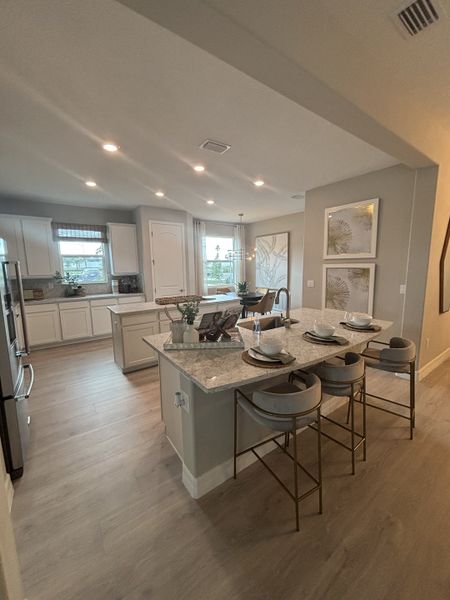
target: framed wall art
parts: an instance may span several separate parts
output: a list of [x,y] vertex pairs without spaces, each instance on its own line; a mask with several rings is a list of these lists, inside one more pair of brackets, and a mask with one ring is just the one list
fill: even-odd
[[288,286],[289,235],[288,232],[278,233],[256,237],[256,287],[264,288],[277,289]]
[[373,306],[375,271],[375,264],[363,263],[349,263],[345,264],[327,264],[323,265],[322,307],[346,311],[367,313],[373,315]]
[[324,259],[363,259],[376,257],[378,214],[379,198],[375,198],[367,200],[325,209],[324,238],[324,248],[323,255]]

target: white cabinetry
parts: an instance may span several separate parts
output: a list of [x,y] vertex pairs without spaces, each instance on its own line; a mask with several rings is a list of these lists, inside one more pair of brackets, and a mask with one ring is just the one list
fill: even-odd
[[32,306],[26,307],[26,315],[30,341],[30,345],[34,346],[38,345],[54,343],[61,340],[61,330],[58,306],[57,304],[46,304],[41,306]]
[[0,237],[6,239],[9,260],[20,260],[22,277],[52,277],[56,271],[55,250],[55,245],[52,238],[51,219],[35,217],[22,217],[10,215],[0,215]]
[[137,274],[139,270],[137,243],[136,226],[131,224],[126,224],[108,223],[108,233],[111,268],[111,274],[116,275]]
[[101,335],[106,335],[112,333],[111,314],[107,307],[118,304],[116,299],[103,299],[99,300],[91,301],[92,332],[94,336]]
[[83,338],[92,336],[92,329],[90,305],[88,301],[82,301],[78,302],[68,302],[59,304],[62,335],[63,340],[69,340]]
[[129,304],[145,302],[145,297],[143,296],[130,296],[132,297],[128,297],[120,298],[119,296],[118,303],[121,305],[125,304]]

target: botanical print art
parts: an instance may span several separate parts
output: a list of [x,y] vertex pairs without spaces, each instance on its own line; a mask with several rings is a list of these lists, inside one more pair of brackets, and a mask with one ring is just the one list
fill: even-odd
[[325,209],[325,235],[324,258],[330,259],[343,258],[367,258],[376,256],[376,245],[378,210],[378,198],[366,201],[349,204],[338,207]]
[[353,264],[334,266],[324,265],[324,299],[323,303],[324,307],[334,309],[355,312],[359,312],[372,314],[373,304],[374,278],[374,270],[375,266],[372,264],[363,265]]
[[288,233],[280,233],[276,234],[263,236],[256,238],[256,287],[275,289],[282,287],[287,287],[288,283]]

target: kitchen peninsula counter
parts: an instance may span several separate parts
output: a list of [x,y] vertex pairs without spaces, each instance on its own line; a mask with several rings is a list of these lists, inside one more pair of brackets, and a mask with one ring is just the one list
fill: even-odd
[[[162,417],[166,427],[167,436],[183,462],[183,483],[193,497],[200,497],[232,476],[233,436],[233,389],[245,387],[247,391],[270,386],[293,370],[304,368],[349,351],[361,351],[367,342],[382,335],[392,324],[386,321],[374,320],[381,328],[381,332],[366,332],[350,331],[339,325],[345,315],[342,311],[308,309],[304,308],[291,310],[291,317],[300,321],[288,329],[283,327],[262,333],[281,338],[285,349],[297,358],[295,362],[278,369],[258,368],[243,362],[241,349],[189,350],[167,351],[163,348],[167,335],[154,335],[145,337],[144,341],[158,354],[160,368]],[[304,340],[302,336],[305,331],[313,328],[315,320],[324,318],[336,327],[336,334],[348,339],[350,344],[344,347],[312,344]],[[269,431],[252,420],[243,418],[240,422],[243,430],[239,432],[240,443],[245,447],[262,440],[269,435]],[[253,331],[240,327],[246,350],[253,345]],[[248,454],[240,458],[240,469],[246,466],[255,458]],[[177,408],[174,404],[174,398],[181,400],[182,408]],[[328,410],[332,410],[339,404],[327,403]]]

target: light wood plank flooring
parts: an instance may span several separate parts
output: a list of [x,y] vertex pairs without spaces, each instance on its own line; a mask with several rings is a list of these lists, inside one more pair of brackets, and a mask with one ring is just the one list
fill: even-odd
[[[301,504],[301,532],[295,534],[292,502],[260,464],[255,464],[199,501],[191,499],[182,485],[180,463],[164,436],[159,411],[158,369],[150,369],[125,376],[114,365],[110,341],[101,341],[32,353],[37,379],[31,403],[32,443],[24,477],[16,484],[13,517],[28,600],[361,600],[450,600],[450,363],[443,365],[419,386],[416,440],[409,441],[406,421],[368,409],[368,462],[358,462],[356,477],[350,476],[349,454],[331,442],[324,442],[324,515],[318,516],[315,496]],[[406,398],[408,383],[391,375],[369,372],[369,388]],[[306,462],[313,462],[314,434],[310,430],[299,437]],[[285,458],[276,451],[269,458],[287,478],[291,472]]]

